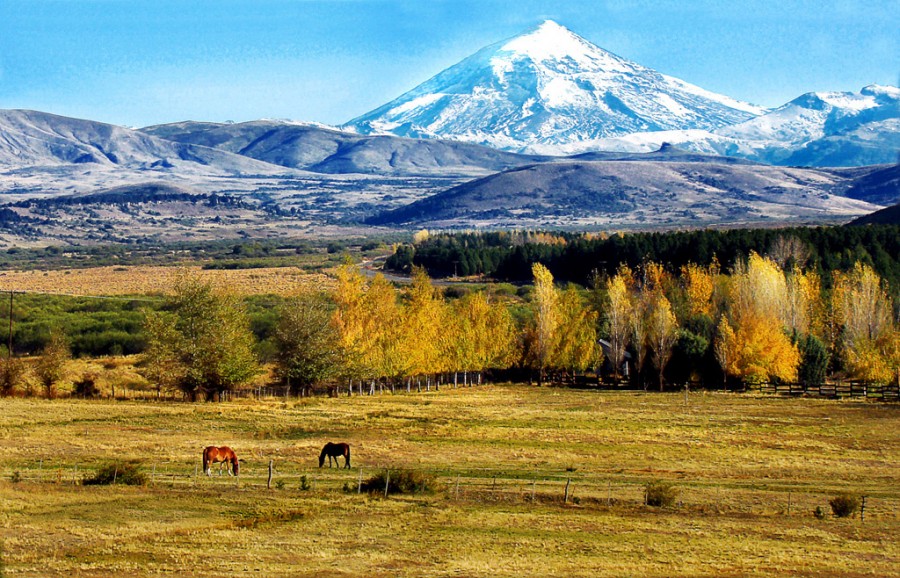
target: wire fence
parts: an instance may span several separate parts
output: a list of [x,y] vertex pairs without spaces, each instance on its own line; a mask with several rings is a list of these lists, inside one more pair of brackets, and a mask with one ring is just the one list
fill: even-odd
[[[840,487],[812,487],[803,484],[772,481],[766,484],[759,481],[669,479],[647,473],[563,472],[537,471],[530,473],[478,468],[460,470],[384,465],[363,465],[348,469],[306,466],[289,460],[263,461],[241,464],[239,477],[228,475],[215,464],[207,477],[199,463],[161,462],[142,467],[147,487],[185,492],[226,491],[259,491],[288,492],[296,495],[351,494],[365,493],[363,488],[371,485],[371,479],[384,479],[383,473],[407,471],[426,476],[434,482],[435,492],[450,500],[474,503],[498,503],[625,510],[644,507],[648,484],[662,479],[673,486],[676,492],[675,507],[705,515],[814,517],[818,513],[831,517],[830,500],[846,491]],[[17,468],[3,467],[3,481],[31,484],[79,485],[97,471],[98,464],[53,463],[41,461]],[[862,511],[855,514],[856,519],[897,521],[900,499],[891,488],[873,488],[869,491],[851,492],[861,499]],[[367,493],[378,495],[384,493],[379,485]]]

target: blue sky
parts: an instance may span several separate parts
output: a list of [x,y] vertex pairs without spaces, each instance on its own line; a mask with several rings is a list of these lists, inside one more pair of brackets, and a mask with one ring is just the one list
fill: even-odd
[[805,92],[817,90],[857,90],[870,83],[897,85],[900,71],[900,1],[824,0],[586,0],[153,0],[0,0],[0,108],[25,108],[136,127],[179,120],[240,121],[274,117],[339,124],[383,104],[486,45],[511,37],[549,18],[613,53],[711,90],[766,106],[777,106]]

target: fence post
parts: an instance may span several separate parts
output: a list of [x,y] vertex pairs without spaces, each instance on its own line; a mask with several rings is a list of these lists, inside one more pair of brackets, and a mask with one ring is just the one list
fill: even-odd
[[866,496],[862,496],[862,501],[860,509],[860,517],[861,523],[864,522],[864,515],[866,504]]
[[567,478],[567,482],[565,488],[564,500],[564,504],[568,503],[569,494],[570,482],[570,478]]
[[[361,494],[362,480],[362,469],[360,466],[359,471],[358,491],[358,494]],[[351,388],[352,390],[352,386],[351,384]]]
[[533,504],[535,501],[536,480],[536,478],[533,478],[532,491],[531,500]]
[[456,481],[455,492],[455,496],[458,501],[459,495],[459,489],[460,475],[458,474]]
[[271,489],[271,485],[273,476],[273,472],[274,466],[273,468],[274,460],[270,459],[269,463],[268,470],[267,489]]
[[155,479],[156,467],[156,463],[154,462],[152,470],[151,479],[151,485],[155,485]]
[[388,496],[388,492],[390,476],[390,471],[388,470],[387,469],[386,474],[385,490],[384,495],[386,499]]

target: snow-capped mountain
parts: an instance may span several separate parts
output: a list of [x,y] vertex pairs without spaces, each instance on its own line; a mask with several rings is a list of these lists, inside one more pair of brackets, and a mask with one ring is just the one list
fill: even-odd
[[859,166],[871,164],[895,163],[900,149],[900,89],[888,86],[869,85],[858,92],[819,92],[807,93],[768,113],[746,121],[711,131],[701,130],[641,132],[618,137],[571,143],[559,146],[531,146],[532,152],[572,154],[592,150],[647,152],[656,150],[665,142],[691,151],[740,157],[771,164],[806,166]]
[[478,143],[508,150],[520,151],[540,146],[564,145],[645,131],[696,129],[711,130],[748,120],[764,113],[765,109],[710,92],[681,80],[655,71],[605,51],[553,21],[546,21],[529,32],[485,48],[389,103],[351,121],[345,126],[363,133],[391,133],[402,136],[446,138]]

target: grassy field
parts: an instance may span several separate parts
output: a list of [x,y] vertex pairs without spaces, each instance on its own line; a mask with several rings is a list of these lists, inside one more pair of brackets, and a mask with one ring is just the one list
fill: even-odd
[[277,267],[228,270],[222,269],[203,269],[197,265],[178,267],[150,266],[112,266],[75,269],[8,271],[0,271],[0,281],[4,291],[15,291],[75,295],[131,295],[170,294],[178,279],[186,275],[217,288],[226,289],[239,295],[293,295],[304,289],[323,289],[333,285],[333,281],[322,273],[312,273],[296,267]]
[[[900,409],[897,405],[718,393],[658,394],[583,391],[519,386],[485,386],[420,394],[196,404],[107,401],[0,399],[0,539],[4,576],[238,575],[273,576],[889,576],[900,568],[900,434]],[[356,493],[358,482],[385,467],[412,469],[436,475],[441,487],[433,494],[383,497]],[[115,456],[141,460],[151,482],[144,486],[84,486],[77,482]],[[232,446],[244,460],[240,478],[196,476],[201,448],[211,444]],[[353,448],[352,469],[317,469],[318,451],[325,441],[348,441]],[[658,479],[673,482],[681,493],[675,507],[661,509],[642,505],[645,483]],[[865,518],[833,518],[827,501],[842,490],[867,495]],[[270,459],[275,467],[273,488],[266,487]],[[817,506],[828,512],[823,520],[812,515]]]

